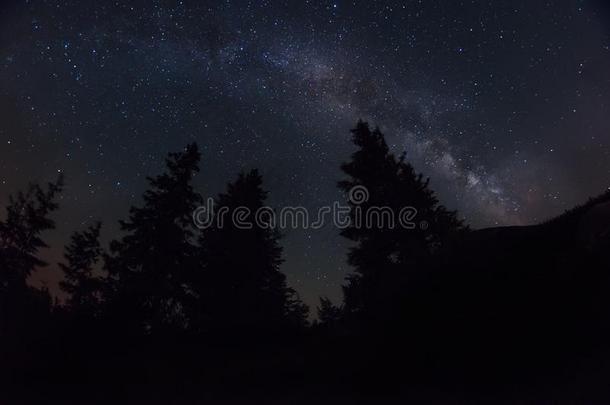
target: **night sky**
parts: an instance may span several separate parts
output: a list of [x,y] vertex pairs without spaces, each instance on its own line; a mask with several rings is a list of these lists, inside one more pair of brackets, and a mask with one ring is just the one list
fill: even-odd
[[[54,288],[60,275],[55,264],[70,233],[97,219],[104,221],[103,240],[117,237],[117,220],[126,217],[129,205],[138,204],[146,184],[145,177],[162,171],[165,154],[196,140],[202,150],[201,174],[197,178],[198,189],[206,196],[216,195],[241,169],[260,168],[273,206],[298,205],[313,208],[345,200],[335,186],[342,177],[339,166],[352,152],[349,130],[361,118],[381,127],[395,153],[405,152],[415,168],[431,178],[431,185],[445,205],[458,211],[474,227],[536,223],[606,190],[610,184],[610,17],[602,1],[585,0],[449,1],[217,1],[213,2],[109,1],[11,1],[0,6],[0,202],[30,181],[52,181],[59,172],[65,173],[66,187],[57,216],[57,230],[47,235],[52,248],[43,255],[53,264],[35,277]],[[346,243],[331,226],[318,231],[288,230],[283,241],[286,261],[282,269],[308,304],[316,304],[319,294],[339,298],[341,282],[349,269],[345,262]]]

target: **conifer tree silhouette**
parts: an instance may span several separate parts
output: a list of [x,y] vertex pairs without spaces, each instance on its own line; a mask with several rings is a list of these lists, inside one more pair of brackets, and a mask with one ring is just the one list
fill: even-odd
[[200,195],[194,191],[191,183],[194,175],[199,171],[200,154],[197,145],[192,143],[179,153],[170,153],[166,161],[166,172],[148,179],[151,188],[143,194],[143,207],[131,207],[128,221],[120,221],[120,227],[127,235],[110,243],[110,254],[105,257],[105,267],[109,274],[111,302],[111,317],[126,322],[128,326],[135,326],[149,332],[184,327],[186,323],[183,306],[186,294],[185,283],[187,276],[197,266],[192,217],[194,211],[201,201]]
[[46,190],[35,184],[30,185],[26,192],[18,192],[16,196],[11,196],[6,211],[6,217],[4,221],[0,221],[0,335],[11,333],[15,335],[22,334],[25,328],[34,323],[50,311],[51,299],[47,289],[36,289],[28,286],[27,279],[37,267],[43,267],[48,264],[38,257],[39,250],[48,247],[41,236],[43,232],[54,228],[56,223],[49,217],[58,207],[56,200],[63,187],[63,178],[61,175],[56,182],[48,184]]
[[94,274],[95,267],[100,260],[102,251],[99,241],[101,222],[96,222],[83,231],[73,233],[70,244],[66,246],[64,255],[66,263],[59,263],[60,268],[64,271],[64,279],[60,284],[60,288],[68,294],[66,305],[69,311],[79,318],[86,317],[96,317],[99,313],[103,284],[103,280]]
[[331,300],[325,297],[320,297],[320,304],[317,309],[318,319],[321,325],[331,327],[338,322],[341,318],[342,312],[342,308],[338,307],[333,304]]
[[256,169],[246,173],[241,173],[235,182],[228,184],[227,191],[219,195],[215,203],[216,217],[211,227],[203,231],[201,241],[204,270],[204,279],[194,283],[194,289],[201,298],[202,314],[212,326],[226,328],[249,328],[256,330],[274,328],[289,324],[301,326],[306,323],[307,307],[301,302],[293,289],[287,287],[285,275],[279,271],[282,260],[282,249],[279,243],[280,236],[269,221],[269,216],[262,215],[257,219],[256,212],[262,208],[267,197],[267,192],[262,189],[262,178]]
[[[339,188],[347,193],[355,187],[365,187],[368,199],[356,203],[350,201],[351,208],[350,216],[353,223],[340,234],[357,244],[350,249],[348,260],[356,272],[348,276],[344,291],[346,313],[379,312],[385,301],[393,297],[407,273],[420,265],[454,233],[465,229],[455,213],[441,206],[421,174],[416,174],[413,168],[405,159],[404,155],[397,159],[390,151],[383,135],[378,128],[372,131],[367,123],[360,121],[352,131],[353,141],[358,149],[352,154],[351,161],[343,164],[342,169],[349,178],[339,182]],[[416,210],[415,217],[408,221],[399,222],[401,211],[409,206]],[[381,207],[394,213],[394,224],[381,215],[371,215]],[[356,219],[359,211],[361,220]]]

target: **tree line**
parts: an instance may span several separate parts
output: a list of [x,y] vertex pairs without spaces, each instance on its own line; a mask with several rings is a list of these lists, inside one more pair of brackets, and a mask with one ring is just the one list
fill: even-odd
[[[110,242],[108,250],[100,245],[101,222],[96,222],[85,229],[73,233],[64,253],[65,259],[59,265],[65,276],[59,287],[68,295],[64,305],[45,307],[44,312],[60,312],[73,318],[75,322],[114,321],[136,334],[173,330],[188,330],[202,332],[208,329],[242,327],[266,329],[272,327],[306,327],[309,310],[294,289],[287,286],[285,274],[281,273],[282,255],[279,232],[269,227],[254,226],[250,229],[240,229],[229,222],[217,221],[207,229],[197,229],[193,222],[193,213],[203,202],[202,196],[193,188],[192,181],[199,169],[200,153],[196,144],[189,144],[181,152],[168,154],[165,173],[147,179],[149,187],[143,196],[141,205],[130,208],[128,218],[119,222],[122,236]],[[355,243],[347,258],[355,271],[344,286],[345,304],[341,312],[347,315],[375,311],[381,304],[386,274],[402,272],[402,267],[411,266],[437,249],[449,235],[466,229],[453,213],[441,206],[421,174],[417,175],[403,157],[395,158],[378,129],[371,131],[366,123],[360,121],[353,131],[353,140],[358,149],[342,168],[349,178],[338,184],[346,192],[356,185],[365,186],[373,198],[365,203],[369,206],[383,206],[398,210],[407,203],[414,205],[431,226],[428,230],[397,229],[390,232],[380,227],[351,227],[342,231],[342,235]],[[39,250],[48,246],[42,239],[43,232],[55,228],[51,215],[58,208],[57,197],[62,192],[63,182],[61,178],[45,187],[34,185],[10,199],[5,220],[0,223],[1,292],[3,299],[3,334],[15,333],[22,318],[20,300],[39,301],[33,305],[42,308],[52,300],[48,291],[33,288],[26,283],[30,274],[47,265],[39,256]],[[215,200],[215,212],[247,207],[251,215],[264,205],[268,193],[264,190],[262,177],[257,170],[242,173]],[[323,299],[320,308],[322,320],[326,317],[327,300]]]
[[[353,270],[343,284],[343,301],[336,304],[321,296],[315,322],[308,322],[309,310],[281,272],[282,259],[281,234],[246,216],[252,227],[245,229],[227,221],[211,221],[212,226],[199,230],[193,222],[193,214],[204,198],[193,188],[193,179],[199,170],[200,154],[196,143],[166,157],[164,173],[147,178],[148,188],[138,206],[131,207],[127,218],[119,222],[121,234],[105,248],[100,245],[101,222],[73,233],[60,266],[65,278],[59,286],[68,296],[63,304],[53,300],[48,290],[28,286],[28,276],[48,265],[38,255],[47,245],[41,235],[56,226],[52,219],[64,183],[61,178],[45,187],[33,185],[11,197],[0,225],[0,354],[5,368],[3,381],[22,381],[38,376],[38,382],[95,384],[109,379],[117,391],[126,378],[138,377],[141,384],[187,384],[198,373],[222,387],[219,375],[233,380],[233,386],[267,377],[322,386],[345,384],[345,369],[354,373],[353,386],[403,386],[395,378],[409,376],[411,386],[424,374],[438,383],[495,376],[518,378],[601,353],[610,353],[604,338],[609,337],[610,307],[605,290],[609,284],[606,249],[609,244],[606,233],[584,243],[578,237],[583,217],[591,208],[610,200],[607,193],[549,222],[530,227],[472,231],[455,213],[441,204],[425,178],[404,157],[392,154],[381,131],[360,120],[351,132],[355,151],[341,167],[344,177],[337,186],[347,193],[356,186],[366,187],[370,197],[365,202],[350,202],[350,218],[355,218],[357,208],[388,207],[395,212],[412,205],[428,227],[411,229],[381,223],[366,227],[351,225],[339,233],[351,242],[347,260]],[[268,195],[258,170],[240,173],[214,201],[216,213],[245,206],[250,217],[265,204]],[[174,370],[159,381],[142,371],[148,366],[159,372]],[[274,367],[266,363],[274,356],[282,360]],[[203,361],[211,365],[201,372]]]
[[[38,256],[39,250],[48,245],[40,238],[43,232],[55,227],[50,215],[58,208],[57,197],[62,189],[62,178],[44,188],[33,184],[28,191],[10,199],[6,220],[0,223],[1,259],[2,334],[18,334],[24,320],[23,309],[31,306],[43,308],[45,313],[56,312],[78,324],[88,324],[95,321],[111,322],[133,334],[164,333],[171,330],[188,330],[202,332],[211,328],[257,327],[305,327],[309,310],[300,300],[295,290],[287,286],[286,277],[280,271],[282,252],[277,231],[258,227],[247,230],[238,229],[230,224],[201,231],[193,225],[193,213],[203,199],[192,187],[192,178],[199,170],[200,154],[196,144],[189,144],[182,152],[168,154],[165,173],[148,178],[149,188],[144,194],[142,205],[130,209],[128,219],[120,221],[121,237],[111,241],[107,251],[100,244],[101,223],[97,222],[85,229],[74,233],[65,249],[65,260],[59,264],[65,276],[59,287],[68,295],[65,304],[44,308],[51,300],[48,291],[34,288],[27,284],[28,277],[39,268],[47,265]],[[256,169],[239,175],[215,201],[217,207],[248,207],[254,210],[263,205],[268,193],[262,189],[262,179]]]

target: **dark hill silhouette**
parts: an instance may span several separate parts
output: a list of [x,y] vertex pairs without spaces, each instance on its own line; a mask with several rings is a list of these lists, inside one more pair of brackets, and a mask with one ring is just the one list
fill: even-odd
[[577,369],[607,359],[607,343],[610,321],[610,301],[608,293],[610,286],[610,260],[608,256],[610,220],[608,205],[610,193],[606,193],[557,217],[537,225],[486,228],[468,233],[450,250],[442,253],[429,271],[407,286],[402,304],[407,318],[412,317],[412,328],[425,331],[415,339],[437,357],[445,371],[453,369],[454,373],[472,371],[472,377],[511,381],[515,378],[555,378],[569,369],[571,374]]
[[526,226],[508,226],[484,228],[473,232],[468,236],[474,241],[486,241],[490,242],[494,240],[524,242],[531,238],[546,236],[550,241],[561,242],[569,242],[581,245],[588,248],[592,248],[606,238],[610,229],[610,190],[590,200],[569,210],[560,215],[538,224]]
[[[547,254],[562,249],[584,249],[588,251],[593,251],[604,245],[610,237],[610,191],[600,195],[557,216],[538,224],[522,226],[506,226],[492,227],[475,230],[465,235],[461,246],[471,252],[477,250],[477,259],[482,261],[491,260],[495,257],[503,257],[525,252],[531,249]],[[551,250],[542,252],[542,247]]]

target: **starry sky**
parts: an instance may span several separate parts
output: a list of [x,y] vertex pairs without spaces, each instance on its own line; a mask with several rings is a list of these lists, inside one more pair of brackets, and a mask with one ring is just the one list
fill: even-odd
[[[39,1],[4,1],[0,7],[0,202],[31,181],[45,182],[64,172],[67,184],[57,216],[57,229],[46,236],[52,247],[43,254],[52,265],[36,274],[34,282],[47,284],[54,290],[60,276],[56,264],[70,233],[97,219],[104,221],[103,239],[117,238],[117,219],[126,217],[129,205],[138,204],[146,185],[145,177],[162,171],[164,155],[196,140],[202,150],[202,170],[196,184],[204,196],[215,196],[241,169],[260,168],[273,206],[302,205],[311,209],[345,200],[335,186],[342,177],[339,166],[353,152],[349,131],[360,117],[381,128],[395,153],[405,152],[417,170],[426,174],[443,203],[456,210],[474,227],[536,223],[606,190],[610,184],[610,11],[603,0],[516,0],[292,1],[64,1]],[[340,298],[340,284],[349,270],[345,262],[346,243],[331,226],[318,230],[285,230],[285,274],[307,303],[315,305],[318,295]]]

